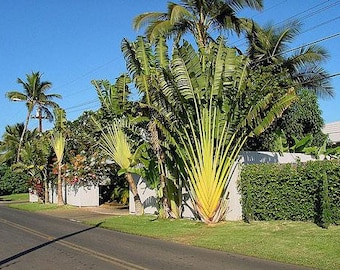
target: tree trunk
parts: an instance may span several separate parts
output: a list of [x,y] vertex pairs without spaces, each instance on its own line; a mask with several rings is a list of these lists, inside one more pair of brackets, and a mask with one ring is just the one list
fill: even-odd
[[131,174],[132,173],[127,172],[125,175],[125,177],[129,184],[129,186],[134,197],[135,209],[135,214],[138,215],[143,215],[144,213],[144,208],[142,203],[141,202],[137,189],[137,187]]
[[18,147],[17,156],[17,164],[20,160],[20,155],[22,144],[23,144],[24,136],[26,132],[28,125],[30,117],[32,110],[28,110],[28,112],[25,122],[24,128],[21,135]]
[[38,128],[39,133],[42,133],[42,110],[40,105],[38,108],[38,116],[39,126],[39,130]]
[[58,177],[57,188],[57,192],[58,204],[59,206],[64,205],[62,194],[62,188],[61,171],[61,164],[58,164]]
[[48,184],[47,173],[45,173],[47,172],[43,173],[44,185],[44,202],[45,204],[49,203],[49,195]]
[[158,167],[159,171],[160,183],[160,187],[162,190],[162,197],[158,198],[160,199],[160,207],[159,216],[162,218],[169,218],[171,215],[171,210],[169,205],[169,201],[167,189],[167,182],[165,166],[165,154],[162,149],[161,146],[161,142],[159,138],[156,123],[155,121],[151,121],[153,122],[149,122],[148,128],[151,135],[151,144],[154,152],[157,158]]

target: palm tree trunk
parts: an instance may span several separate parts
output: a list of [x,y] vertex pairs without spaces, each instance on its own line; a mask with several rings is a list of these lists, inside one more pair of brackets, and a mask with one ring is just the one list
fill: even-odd
[[62,194],[62,188],[61,171],[61,164],[58,164],[58,175],[57,190],[58,188],[57,192],[58,204],[59,206],[64,205]]
[[131,173],[127,172],[125,175],[125,177],[127,181],[129,184],[130,189],[134,197],[135,209],[136,216],[137,215],[143,215],[144,213],[144,208],[137,190],[137,187]]
[[171,215],[171,210],[169,204],[167,188],[167,182],[165,166],[164,158],[165,154],[162,149],[161,147],[160,140],[158,134],[157,126],[155,121],[153,121],[149,123],[148,128],[151,135],[151,144],[154,152],[157,158],[157,160],[159,171],[160,183],[160,187],[162,190],[162,197],[158,199],[160,199],[160,217],[163,218],[169,218]]
[[24,128],[21,135],[18,147],[17,156],[17,164],[20,160],[20,155],[22,144],[23,144],[24,136],[26,132],[28,125],[30,117],[32,110],[28,110],[28,111],[25,122]]
[[38,109],[38,115],[39,127],[38,131],[39,129],[39,133],[42,133],[42,110],[40,105]]
[[42,173],[43,177],[44,185],[44,202],[45,204],[49,203],[49,195],[48,184],[47,173],[46,171]]

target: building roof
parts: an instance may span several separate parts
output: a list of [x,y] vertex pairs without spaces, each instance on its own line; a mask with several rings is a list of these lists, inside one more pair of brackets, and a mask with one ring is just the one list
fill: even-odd
[[329,139],[334,143],[340,143],[340,121],[336,121],[338,122],[334,122],[326,124],[325,124],[323,129],[322,130],[324,134],[328,134],[329,135]]

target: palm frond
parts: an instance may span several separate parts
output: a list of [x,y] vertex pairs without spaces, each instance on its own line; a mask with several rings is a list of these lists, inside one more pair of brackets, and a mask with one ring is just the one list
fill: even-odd
[[253,132],[256,136],[260,134],[266,129],[270,126],[275,119],[280,117],[285,110],[295,101],[297,100],[297,96],[293,87],[288,92],[277,101],[273,105],[268,112],[266,112],[265,116],[254,129]]
[[149,24],[153,22],[167,17],[167,15],[166,13],[158,12],[145,12],[147,13],[143,13],[137,16],[133,19],[133,28],[138,31],[139,29],[144,27]]
[[155,58],[159,68],[166,69],[170,68],[169,67],[169,66],[168,47],[166,43],[166,41],[164,37],[160,37],[156,40],[155,47]]
[[57,131],[53,133],[53,134],[51,137],[51,143],[56,155],[58,164],[61,164],[63,158],[66,141],[65,138],[61,132]]
[[128,169],[131,165],[131,158],[132,156],[129,143],[128,144],[127,138],[123,131],[115,125],[107,127],[106,132],[102,134],[102,139],[100,143],[100,147],[108,157],[109,157],[123,169]]

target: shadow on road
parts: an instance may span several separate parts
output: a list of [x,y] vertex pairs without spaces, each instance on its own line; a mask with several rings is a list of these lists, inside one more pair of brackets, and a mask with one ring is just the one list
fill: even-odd
[[55,239],[31,248],[19,253],[0,261],[0,266],[4,264],[8,263],[23,256],[42,248],[49,245],[68,238],[72,236],[76,235],[89,231],[98,227],[103,223],[101,222],[94,226],[87,228],[83,230],[72,233]]

